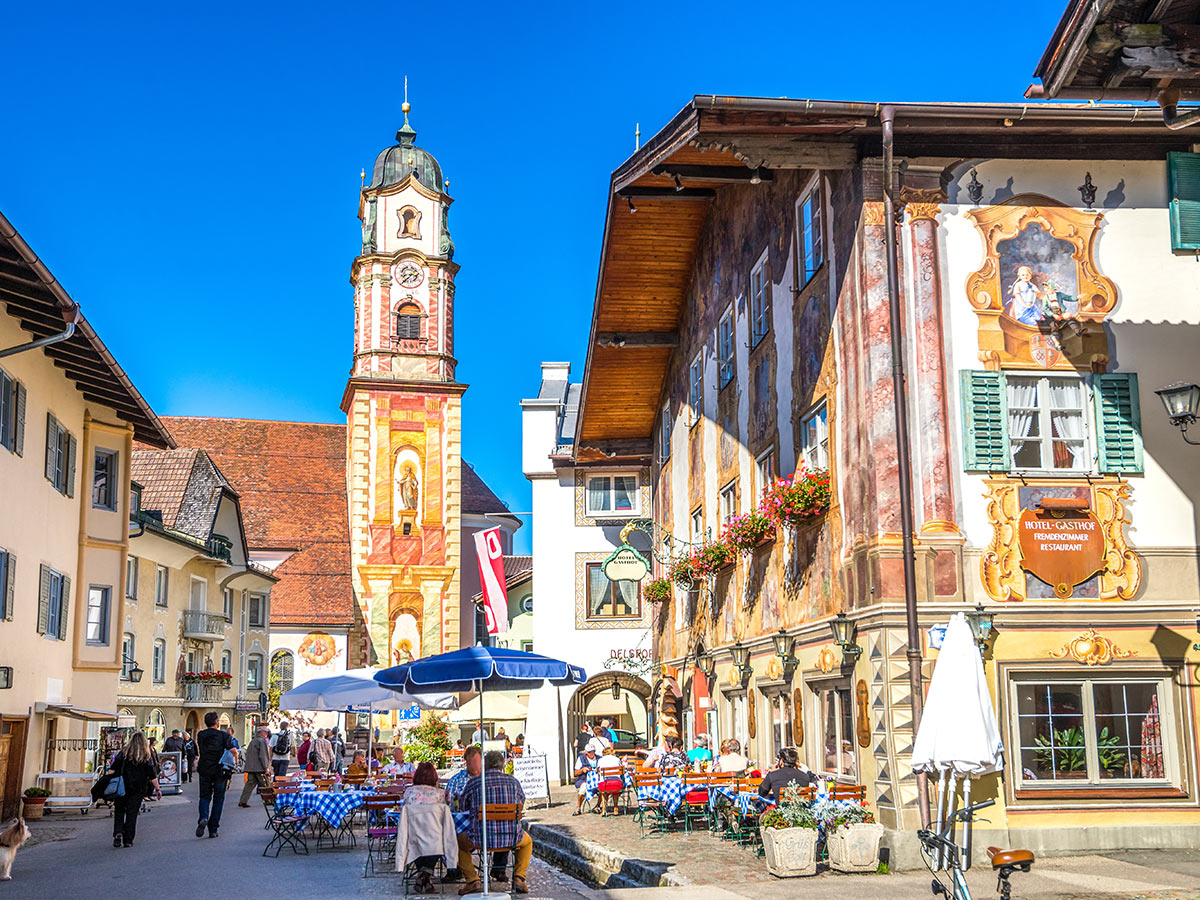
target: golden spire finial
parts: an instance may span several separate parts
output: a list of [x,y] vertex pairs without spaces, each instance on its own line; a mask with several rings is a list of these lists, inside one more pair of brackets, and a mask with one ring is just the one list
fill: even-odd
[[410,111],[411,107],[408,101],[408,79],[406,75],[404,78],[404,100],[402,106],[402,111],[406,118]]

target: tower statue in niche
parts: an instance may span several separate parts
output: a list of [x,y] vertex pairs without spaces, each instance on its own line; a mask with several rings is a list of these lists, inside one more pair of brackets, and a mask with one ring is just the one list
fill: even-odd
[[418,509],[419,491],[419,483],[415,472],[411,466],[405,466],[402,476],[397,485],[398,496],[401,510],[414,510]]

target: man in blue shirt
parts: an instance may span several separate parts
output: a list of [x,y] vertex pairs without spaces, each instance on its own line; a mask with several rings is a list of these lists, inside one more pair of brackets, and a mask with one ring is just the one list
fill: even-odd
[[[473,860],[473,851],[483,846],[482,825],[479,815],[483,805],[512,804],[518,807],[515,820],[499,821],[489,818],[487,822],[487,847],[492,848],[511,848],[515,850],[512,885],[513,893],[528,894],[526,875],[532,854],[532,839],[523,829],[521,819],[525,796],[518,780],[503,771],[506,761],[505,754],[491,750],[485,756],[486,778],[471,777],[460,798],[460,808],[470,812],[468,832],[458,834],[459,857],[458,862],[467,883],[459,891],[460,895],[480,892],[481,885]],[[482,794],[486,784],[486,800]]]

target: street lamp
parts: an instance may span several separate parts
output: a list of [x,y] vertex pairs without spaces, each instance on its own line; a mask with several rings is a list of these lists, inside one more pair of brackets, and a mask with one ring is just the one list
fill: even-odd
[[1162,401],[1170,423],[1180,428],[1183,439],[1189,444],[1200,445],[1200,441],[1190,440],[1187,435],[1188,426],[1195,423],[1200,412],[1200,386],[1191,383],[1177,382],[1155,391]]
[[144,674],[144,670],[138,666],[137,662],[123,653],[122,656],[122,663],[126,668],[125,670],[127,679],[132,683],[140,683]]
[[695,667],[704,675],[711,678],[715,671],[715,658],[710,654],[697,652]]
[[793,650],[795,638],[781,628],[778,633],[772,636],[772,640],[776,654],[782,662],[785,676],[790,677],[798,662],[793,655]]
[[973,634],[976,643],[982,653],[995,630],[993,614],[985,608],[982,604],[978,604],[974,609],[965,614]]
[[749,663],[750,649],[739,642],[733,645],[730,649],[731,656],[734,668],[739,678],[743,682],[747,680],[752,671],[752,667]]
[[862,649],[855,641],[856,625],[854,621],[849,619],[843,611],[829,622],[834,641],[843,650],[843,662],[848,656],[850,663],[854,661],[862,654]]
[[622,689],[620,684],[614,677],[611,687],[611,693],[614,701],[619,701]]

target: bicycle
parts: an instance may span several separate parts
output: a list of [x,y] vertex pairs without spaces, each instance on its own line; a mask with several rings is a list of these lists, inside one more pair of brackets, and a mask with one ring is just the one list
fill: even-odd
[[[917,836],[922,845],[922,856],[933,877],[931,889],[934,896],[944,895],[949,900],[973,900],[966,882],[960,854],[960,848],[951,837],[956,822],[970,823],[976,811],[994,805],[995,800],[986,800],[963,808],[948,817],[941,833],[925,829],[918,831]],[[1034,853],[1025,849],[1007,850],[988,846],[988,853],[997,876],[997,891],[1001,900],[1011,900],[1010,876],[1017,871],[1028,873],[1035,860]],[[938,877],[937,871],[944,868],[951,874],[951,882],[948,886]]]

